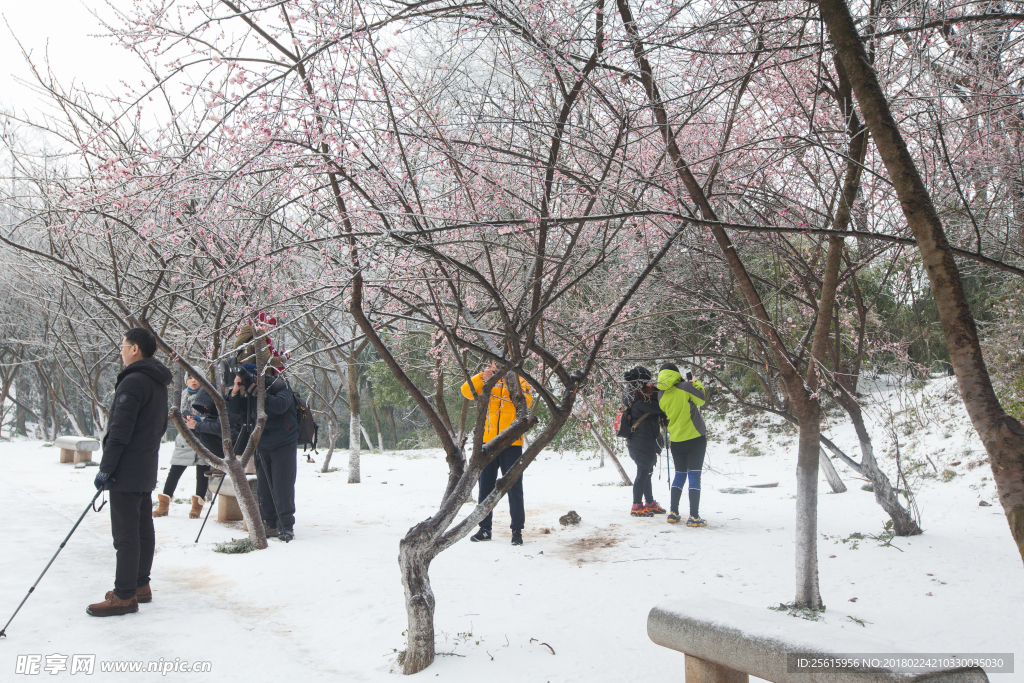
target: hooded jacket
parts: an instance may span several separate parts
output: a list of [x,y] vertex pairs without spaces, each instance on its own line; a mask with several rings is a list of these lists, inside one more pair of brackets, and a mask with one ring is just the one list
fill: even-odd
[[651,465],[655,464],[660,451],[664,446],[661,430],[661,419],[665,414],[660,408],[656,396],[647,397],[641,392],[636,391],[631,387],[627,387],[623,396],[623,406],[629,410],[632,423],[635,427],[632,433],[626,440],[627,449],[631,458],[639,464]]
[[[189,446],[182,435],[178,434],[175,438],[175,447],[171,457],[170,465],[191,466],[205,464],[193,450]],[[182,390],[180,404],[180,411],[184,417],[193,413],[193,403],[201,390],[193,391],[187,387]]]
[[157,485],[160,442],[167,429],[168,413],[168,386],[173,379],[171,371],[155,357],[140,359],[125,368],[118,375],[107,430],[102,441],[103,455],[100,464],[100,471],[113,475],[114,483],[108,487],[110,491],[131,492],[151,492]]
[[[488,404],[488,412],[483,439],[483,443],[487,443],[498,435],[503,429],[507,429],[516,418],[516,409],[504,379],[498,381],[492,391]],[[485,383],[482,372],[471,378],[472,385],[477,395],[481,394]],[[532,388],[524,379],[518,378],[528,406],[532,406]],[[461,388],[462,393],[467,399],[474,400],[474,395],[470,388],[470,382],[465,382]],[[523,446],[523,441],[521,436],[512,446]]]
[[659,406],[667,415],[669,422],[668,427],[670,442],[680,442],[706,436],[706,428],[698,407],[704,405],[706,398],[703,386],[700,381],[686,382],[678,372],[670,370],[661,370],[658,375],[657,387],[660,392]]

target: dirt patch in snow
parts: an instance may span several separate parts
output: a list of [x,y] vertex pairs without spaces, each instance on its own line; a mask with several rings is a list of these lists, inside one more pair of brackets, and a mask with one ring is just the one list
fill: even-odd
[[564,538],[560,539],[562,545],[561,554],[578,563],[601,561],[605,561],[609,558],[603,556],[607,550],[618,545],[623,539],[614,528],[604,528],[591,530],[586,535]]

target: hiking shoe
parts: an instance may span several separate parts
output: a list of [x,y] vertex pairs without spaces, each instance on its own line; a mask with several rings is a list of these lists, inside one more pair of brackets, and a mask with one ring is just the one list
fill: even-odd
[[471,542],[477,542],[490,541],[492,536],[490,529],[481,528],[478,532],[470,537]]
[[279,531],[276,526],[271,524],[267,521],[263,520],[265,531],[267,538],[279,537]]
[[283,542],[288,543],[295,538],[293,530],[289,528],[279,530],[277,535],[278,539]]
[[707,522],[703,519],[698,516],[691,516],[687,519],[686,526],[691,527],[703,527],[707,526]]
[[148,603],[152,602],[152,593],[150,585],[148,584],[137,588],[136,595],[138,603]]
[[646,504],[646,510],[652,514],[666,514],[666,510],[659,505],[657,501],[651,501]]
[[117,597],[114,591],[108,591],[103,602],[88,605],[86,612],[91,616],[101,617],[121,615],[138,612],[138,604],[137,597],[133,596],[128,599],[122,599]]
[[667,522],[673,524],[679,523],[681,521],[681,517],[678,513],[674,512],[669,512],[667,516]]
[[636,504],[632,506],[630,514],[633,517],[651,517],[654,513],[648,510],[648,508],[641,504]]
[[519,546],[523,545],[522,530],[512,530],[511,544],[515,546]]

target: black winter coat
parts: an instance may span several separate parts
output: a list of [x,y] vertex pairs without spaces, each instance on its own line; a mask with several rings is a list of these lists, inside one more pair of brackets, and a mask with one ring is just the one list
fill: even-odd
[[[200,442],[217,457],[224,457],[220,422],[216,406],[212,398],[204,388],[200,388],[192,405],[202,417],[193,430]],[[229,423],[232,429],[230,439],[233,444],[237,435],[237,418],[229,412]]]
[[107,431],[103,438],[100,470],[113,476],[114,482],[108,490],[123,492],[152,492],[157,483],[160,442],[167,429],[168,413],[168,386],[173,380],[171,371],[156,358],[145,358],[129,365],[118,375]]
[[[289,444],[298,444],[298,422],[297,409],[291,387],[281,378],[276,378],[267,387],[265,406],[267,418],[258,447],[264,451],[275,450]],[[257,397],[243,391],[229,399],[228,408],[230,413],[249,417],[249,425],[255,426]]]
[[[632,423],[637,427],[631,436],[627,438],[626,443],[630,457],[639,465],[653,466],[657,461],[659,453],[664,447],[664,441],[661,429],[661,419],[665,414],[659,407],[656,394],[647,399],[641,394],[635,394],[628,389],[623,398],[623,406],[629,406]],[[642,422],[638,422],[646,415]]]

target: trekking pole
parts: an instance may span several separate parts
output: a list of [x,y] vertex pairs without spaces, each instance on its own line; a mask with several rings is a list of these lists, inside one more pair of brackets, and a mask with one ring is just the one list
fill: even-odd
[[220,480],[220,481],[214,495],[211,499],[211,503],[206,516],[195,541],[197,543],[204,529],[218,495],[224,482],[224,478],[229,475],[226,471]]
[[100,489],[96,494],[91,501],[63,541],[56,552],[35,582],[30,588],[28,592],[8,621],[0,632],[0,637],[6,637],[6,630],[15,617],[38,585],[45,574],[53,563],[60,552],[65,546],[88,512],[91,508],[98,512],[105,506],[106,502],[105,500],[98,509],[94,508],[96,499],[103,493],[104,489]]
[[671,502],[671,497],[672,479],[670,467],[670,450],[669,433],[666,427],[665,436],[665,451],[666,473],[666,477],[669,488],[670,500]]

